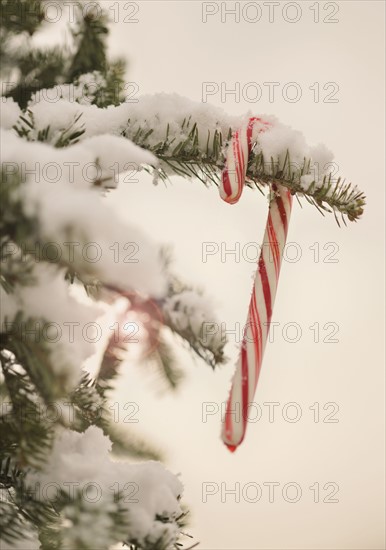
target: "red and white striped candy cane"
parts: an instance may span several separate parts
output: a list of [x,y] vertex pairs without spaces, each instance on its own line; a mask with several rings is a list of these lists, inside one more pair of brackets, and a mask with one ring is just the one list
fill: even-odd
[[[244,439],[247,425],[248,407],[253,400],[261,368],[263,356],[269,330],[280,271],[283,250],[285,246],[292,205],[292,197],[289,190],[279,185],[272,185],[272,193],[264,238],[250,302],[247,321],[244,332],[240,355],[235,372],[227,405],[223,426],[222,439],[232,453]],[[235,132],[229,145],[220,188],[221,198],[232,204],[238,201],[243,190],[249,155],[253,144],[253,136],[269,127],[259,119],[250,119],[248,126]],[[258,132],[253,130],[258,120]]]
[[227,149],[225,167],[222,173],[222,183],[220,186],[220,195],[223,200],[231,204],[237,203],[242,193],[244,187],[248,164],[248,160],[253,144],[256,140],[258,134],[266,129],[271,125],[257,117],[249,118],[247,125],[242,129],[235,131],[229,144]]

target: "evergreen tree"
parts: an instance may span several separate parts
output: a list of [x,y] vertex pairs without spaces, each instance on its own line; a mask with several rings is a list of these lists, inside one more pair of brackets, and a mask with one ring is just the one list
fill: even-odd
[[[172,333],[212,367],[223,361],[223,343],[217,338],[203,339],[198,326],[205,317],[212,318],[204,296],[172,275],[166,249],[158,251],[136,228],[114,221],[112,213],[104,201],[102,191],[115,186],[118,174],[128,161],[152,163],[155,157],[143,153],[123,138],[80,144],[85,131],[81,115],[76,114],[68,126],[55,130],[55,115],[45,128],[38,130],[31,106],[44,91],[54,87],[77,106],[86,105],[100,108],[121,103],[125,68],[123,60],[108,61],[106,52],[107,16],[77,11],[73,48],[38,49],[31,47],[30,39],[44,24],[44,5],[41,1],[31,2],[2,0],[1,53],[3,73],[2,126],[7,130],[2,133],[1,224],[1,298],[2,302],[0,391],[2,398],[0,422],[1,442],[0,448],[1,544],[12,544],[25,539],[28,547],[85,549],[106,548],[119,541],[125,542],[132,548],[166,548],[176,544],[186,516],[180,504],[182,486],[178,478],[167,472],[158,461],[161,453],[136,435],[116,427],[109,409],[109,390],[114,386],[130,333],[124,330],[125,323],[137,324],[145,335],[143,360],[156,366],[171,389],[176,389],[184,373],[175,363],[167,332]],[[94,377],[80,367],[85,360],[95,349],[75,333],[73,341],[63,333],[68,323],[90,323],[99,317],[101,300],[110,305],[119,299],[125,303],[117,327],[105,343],[99,371]],[[110,247],[128,237],[142,248],[138,263],[115,265]],[[90,242],[98,243],[109,260],[95,264],[86,261],[76,249]],[[62,168],[61,181],[45,187],[43,171],[50,162]],[[89,160],[105,175],[91,180],[79,175]],[[102,495],[96,502],[89,503],[82,492],[87,484]],[[77,159],[84,161],[71,182],[65,166]],[[99,158],[106,146],[119,149],[109,156],[106,167]],[[105,169],[117,159],[119,166],[117,171],[105,174]],[[131,459],[131,463],[113,462],[110,454]],[[51,484],[58,488],[53,496],[44,490]],[[24,191],[37,185],[35,198]],[[25,176],[30,165],[37,169],[33,176]],[[61,332],[61,338],[49,334],[53,327]],[[93,217],[98,216],[99,233],[93,227]],[[13,145],[21,149],[17,159],[12,152]],[[84,460],[89,472],[78,473]],[[82,290],[89,301],[85,304],[80,301]],[[150,460],[140,464],[132,464],[133,460]],[[155,493],[159,501],[158,508],[153,503]],[[74,462],[69,470],[66,461]],[[71,213],[74,204],[78,214]]]
[[[217,184],[224,161],[224,148],[233,130],[243,121],[204,104],[199,105],[174,95],[159,94],[131,104],[124,96],[125,62],[108,59],[106,48],[108,21],[105,13],[78,10],[71,48],[38,49],[31,46],[31,37],[45,24],[43,0],[1,0],[2,123],[1,222],[1,352],[0,480],[1,540],[10,545],[26,538],[32,547],[48,550],[108,548],[121,541],[134,550],[176,548],[185,517],[181,504],[182,483],[159,463],[160,454],[146,442],[116,427],[109,411],[109,392],[119,381],[119,366],[128,348],[125,325],[141,327],[142,360],[156,365],[171,389],[176,389],[184,373],[174,362],[170,334],[212,368],[224,362],[224,341],[214,329],[216,319],[203,292],[176,278],[166,249],[158,250],[139,229],[116,219],[103,194],[114,187],[129,164],[152,173],[155,180],[175,174]],[[309,148],[301,155],[285,149],[269,157],[263,148],[254,150],[247,171],[248,185],[264,191],[272,182],[279,182],[323,211],[355,221],[362,213],[364,198],[362,192],[322,171],[315,176]],[[95,351],[92,337],[85,338],[81,329],[90,324],[95,329],[108,308],[114,310],[118,328],[105,339],[97,374],[91,375],[82,365]],[[129,241],[135,243],[139,262],[114,262],[111,247]],[[97,262],[89,261],[90,242],[103,252]],[[85,498],[85,487],[97,492],[97,499]],[[93,166],[93,177],[83,168]],[[313,153],[324,159],[325,150]],[[127,460],[113,461],[113,454]],[[48,495],[48,486],[56,490]]]

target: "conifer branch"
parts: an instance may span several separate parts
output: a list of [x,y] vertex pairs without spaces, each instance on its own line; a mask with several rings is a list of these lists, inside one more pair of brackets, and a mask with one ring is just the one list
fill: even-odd
[[52,424],[42,419],[41,410],[41,403],[35,394],[36,390],[27,373],[18,365],[16,356],[3,348],[0,353],[2,370],[11,408],[7,413],[0,416],[1,450],[3,456],[13,456],[18,466],[23,467],[30,465],[37,467],[43,462],[45,457],[52,447],[53,433]]
[[[176,139],[170,135],[169,124],[166,128],[165,138],[156,144],[152,144],[150,138],[154,130],[138,126],[137,122],[129,120],[127,128],[123,131],[123,135],[138,145],[152,152],[161,162],[161,168],[154,169],[156,177],[166,180],[171,173],[188,178],[197,178],[206,185],[211,184],[218,185],[225,162],[225,146],[233,133],[230,127],[225,136],[219,128],[208,132],[205,149],[199,145],[199,126],[190,119],[184,119],[179,132],[188,134],[186,139],[175,144]],[[333,213],[339,225],[338,215],[345,224],[345,217],[350,221],[355,221],[362,215],[365,202],[365,195],[352,184],[341,179],[333,180],[331,174],[323,178],[322,182],[313,181],[305,187],[301,182],[302,176],[310,174],[310,167],[311,159],[305,158],[301,166],[297,166],[290,162],[288,150],[287,155],[281,164],[278,159],[264,159],[264,155],[260,152],[252,152],[248,166],[246,180],[249,187],[256,187],[263,193],[264,188],[274,183],[287,187],[292,193],[304,198],[321,212]]]

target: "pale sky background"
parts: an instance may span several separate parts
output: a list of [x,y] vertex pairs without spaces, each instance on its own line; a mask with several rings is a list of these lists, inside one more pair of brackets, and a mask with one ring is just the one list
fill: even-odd
[[[125,56],[129,62],[128,80],[137,83],[140,93],[175,92],[201,102],[202,82],[224,82],[228,88],[253,82],[260,84],[263,94],[255,104],[229,96],[223,104],[219,93],[209,100],[234,115],[249,111],[275,114],[281,121],[303,131],[310,143],[324,142],[334,153],[341,174],[367,192],[367,207],[361,221],[339,229],[332,215],[322,216],[303,200],[303,210],[295,200],[288,240],[301,246],[302,256],[297,263],[284,262],[273,318],[279,324],[273,344],[268,345],[255,401],[262,406],[262,420],[249,425],[245,441],[233,456],[220,441],[220,413],[202,422],[203,402],[220,404],[226,400],[239,346],[231,339],[227,349],[230,362],[214,373],[204,364],[193,362],[188,353],[178,352],[187,376],[178,394],[161,394],[152,374],[127,367],[116,397],[123,403],[135,400],[139,406],[135,428],[166,450],[168,468],[181,474],[185,488],[184,499],[191,511],[191,525],[188,529],[203,550],[384,549],[384,197],[384,3],[380,1],[319,2],[320,23],[314,23],[313,2],[298,2],[302,12],[299,22],[290,24],[283,17],[283,1],[276,9],[274,22],[269,23],[267,7],[257,1],[263,12],[260,22],[235,21],[231,15],[222,23],[221,10],[203,23],[201,1],[138,1],[137,23],[124,23],[131,12],[127,2],[101,2],[119,7],[119,21],[111,29],[110,54]],[[199,182],[173,178],[173,185],[153,187],[150,176],[143,175],[138,184],[123,185],[108,198],[124,216],[147,230],[157,242],[173,244],[176,271],[186,280],[203,286],[218,304],[217,315],[229,328],[245,322],[255,264],[229,256],[223,263],[219,254],[202,263],[202,242],[212,241],[232,247],[262,240],[268,205],[258,192],[247,190],[238,204],[231,208],[220,200],[216,188],[207,189]],[[310,326],[319,323],[321,340],[326,337],[325,323],[338,324],[337,343],[314,343]],[[334,409],[323,410],[324,404],[332,402],[338,404],[337,423],[316,423],[309,407],[318,402],[322,419]],[[297,503],[285,502],[281,489],[288,482],[298,482],[303,494]],[[302,336],[296,344],[284,340],[281,327],[294,321],[302,327]],[[281,91],[287,82],[297,82],[303,93],[296,104],[284,100]],[[282,410],[288,402],[297,402],[303,415],[297,423],[283,421]],[[247,502],[241,491],[247,483],[262,486],[260,502]],[[336,503],[322,502],[333,486],[322,489],[327,482],[339,485]],[[204,482],[217,483],[218,491],[203,502],[202,493]],[[274,103],[268,101],[268,89],[263,82],[278,81]],[[278,402],[274,423],[269,423],[266,402]],[[269,503],[267,482],[279,482],[273,502]],[[310,486],[319,482],[321,502],[315,504]],[[240,502],[220,489],[231,489],[240,484]],[[315,102],[311,85],[320,85],[321,101]],[[325,103],[322,98],[336,90],[337,103]],[[335,24],[322,22],[338,7]],[[313,243],[319,243],[320,261],[314,262]],[[336,264],[322,262],[335,249]],[[334,86],[323,91],[323,85],[333,82]]]

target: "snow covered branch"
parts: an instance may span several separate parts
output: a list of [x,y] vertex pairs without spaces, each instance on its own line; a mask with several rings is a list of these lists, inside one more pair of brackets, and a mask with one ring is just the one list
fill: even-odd
[[[33,118],[33,127],[29,128],[19,120],[19,130],[36,137],[46,131],[46,139],[54,143],[60,133],[78,121],[77,128],[85,128],[81,139],[106,133],[117,136],[122,136],[152,153],[160,161],[160,165],[150,162],[144,163],[152,166],[155,177],[165,177],[176,174],[186,177],[195,177],[206,183],[217,183],[224,164],[225,147],[233,131],[247,122],[251,112],[242,117],[229,116],[221,109],[202,103],[196,103],[175,94],[157,94],[153,96],[142,96],[137,103],[124,103],[102,109],[92,104],[77,103],[75,90],[73,100],[69,101],[69,90],[57,89],[55,103],[46,99],[52,91],[44,90],[35,95],[29,105],[29,116]],[[282,124],[273,116],[264,116],[265,120],[272,125],[265,132],[255,137],[255,144],[247,172],[247,185],[261,189],[272,183],[279,183],[287,187],[295,194],[302,196],[322,212],[333,212],[338,222],[338,213],[344,222],[346,217],[351,221],[357,220],[362,213],[365,202],[364,194],[355,186],[334,175],[336,169],[331,152],[322,144],[309,148],[302,133]],[[54,126],[48,124],[51,119],[55,120]]]

